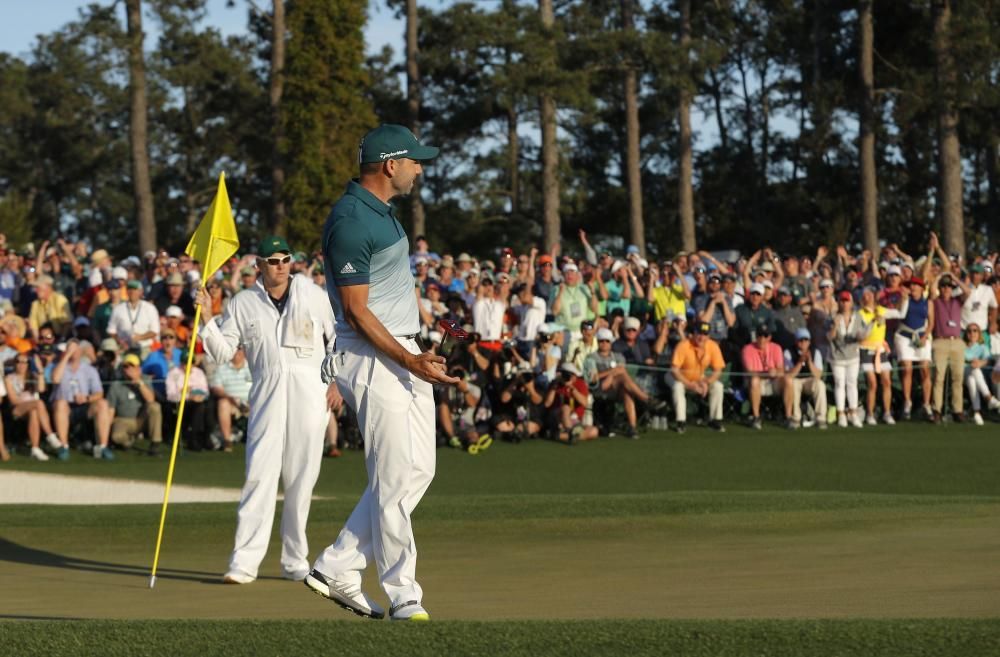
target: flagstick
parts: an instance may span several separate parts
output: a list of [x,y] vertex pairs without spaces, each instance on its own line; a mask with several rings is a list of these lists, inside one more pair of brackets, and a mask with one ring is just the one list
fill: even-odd
[[190,376],[200,320],[201,310],[200,303],[196,309],[185,372],[183,385],[174,435],[158,532],[154,558],[149,584],[149,588],[154,588],[156,580],[156,575],[167,509],[178,447]]

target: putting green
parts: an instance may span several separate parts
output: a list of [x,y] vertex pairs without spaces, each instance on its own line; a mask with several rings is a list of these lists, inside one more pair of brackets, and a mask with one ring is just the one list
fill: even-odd
[[[418,574],[426,591],[425,603],[438,619],[643,618],[991,617],[997,615],[1000,575],[993,565],[1000,543],[1000,502],[912,504],[787,511],[753,510],[612,517],[535,517],[530,504],[525,518],[508,516],[517,500],[509,499],[492,515],[487,505],[481,519],[445,520],[430,499],[427,517],[417,517],[417,537],[421,552]],[[152,592],[145,587],[155,531],[156,507],[106,507],[93,514],[93,525],[81,522],[88,510],[43,506],[10,514],[0,542],[0,581],[4,582],[0,616],[90,618],[351,618],[344,612],[294,583],[278,578],[278,541],[273,541],[259,581],[248,586],[228,586],[218,583],[231,544],[235,513],[230,505],[185,505],[174,509],[175,521],[168,527],[157,586]],[[309,533],[314,552],[333,539],[349,508],[342,503],[317,502]],[[733,494],[732,505],[750,510],[757,505]],[[368,572],[368,590],[379,594],[373,573]],[[555,508],[568,500],[552,499]],[[699,495],[688,494],[688,505]]]

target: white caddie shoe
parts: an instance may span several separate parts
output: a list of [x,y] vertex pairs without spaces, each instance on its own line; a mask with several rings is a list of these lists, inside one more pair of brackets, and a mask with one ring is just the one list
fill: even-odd
[[222,581],[227,584],[248,584],[254,582],[256,578],[241,572],[240,571],[230,570],[223,576]]
[[293,581],[303,581],[309,573],[309,569],[301,570],[296,570],[292,571],[283,569],[282,572],[282,578]]
[[313,569],[304,578],[304,584],[312,591],[332,601],[336,604],[360,616],[376,619],[382,619],[385,615],[385,611],[361,590],[360,586],[337,581]]
[[390,611],[390,620],[395,621],[429,621],[430,617],[427,611],[417,601],[413,600],[393,606]]

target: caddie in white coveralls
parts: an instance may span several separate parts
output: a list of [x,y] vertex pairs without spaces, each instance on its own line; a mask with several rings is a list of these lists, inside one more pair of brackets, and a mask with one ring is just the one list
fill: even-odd
[[408,129],[395,125],[383,125],[366,134],[359,150],[361,179],[349,183],[344,196],[336,203],[324,227],[323,244],[328,293],[336,315],[337,349],[323,365],[324,382],[334,375],[346,402],[355,410],[364,441],[368,486],[335,542],[320,555],[304,582],[311,590],[360,615],[381,619],[386,613],[361,590],[362,572],[374,560],[382,588],[390,599],[392,620],[429,620],[422,603],[422,590],[416,580],[416,551],[410,516],[433,478],[435,466],[435,410],[431,383],[455,384],[458,380],[445,374],[443,357],[421,351],[415,339],[419,328],[417,301],[409,265],[409,242],[388,201],[409,193],[422,170],[420,162],[437,156],[438,149],[421,145]]
[[212,320],[210,299],[205,288],[198,294],[204,325],[200,333],[206,350],[219,363],[229,362],[242,343],[253,379],[249,397],[250,412],[246,437],[246,478],[239,506],[235,544],[224,582],[243,585],[255,580],[270,539],[280,477],[285,492],[281,524],[282,547],[281,564],[284,578],[302,581],[309,571],[306,529],[312,493],[319,474],[325,432],[331,407],[338,407],[343,401],[335,386],[323,386],[320,371],[325,357],[334,345],[334,320],[327,295],[306,276],[290,276],[291,251],[283,238],[273,236],[263,241],[256,263],[262,275],[257,284],[236,294],[230,301],[219,324]]

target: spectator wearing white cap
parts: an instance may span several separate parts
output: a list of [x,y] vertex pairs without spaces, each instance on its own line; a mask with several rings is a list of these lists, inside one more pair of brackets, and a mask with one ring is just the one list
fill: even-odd
[[[583,282],[578,266],[570,261],[563,268],[564,281],[558,286],[551,310],[556,322],[570,329],[571,334],[569,348],[572,349],[574,343],[580,339],[579,328],[581,322],[586,319],[594,319],[598,311],[598,299],[592,287]],[[597,285],[593,281],[590,285]]]
[[963,300],[961,318],[962,329],[966,328],[973,324],[977,325],[984,334],[991,334],[997,332],[997,321],[998,303],[995,295],[991,287],[985,283],[986,270],[982,263],[975,263],[969,270],[969,292]]
[[749,287],[749,293],[746,302],[737,307],[735,312],[736,320],[731,336],[737,345],[742,347],[755,341],[757,330],[765,325],[769,334],[773,334],[776,328],[773,312],[764,303],[765,286],[761,283],[751,283]]
[[507,306],[505,298],[501,297],[492,278],[484,278],[481,282],[477,294],[477,298],[472,307],[473,325],[474,331],[480,335],[481,343],[488,343],[483,346],[490,350],[494,351],[500,347],[500,341],[502,336],[504,316]]
[[786,379],[785,384],[785,411],[789,429],[795,429],[804,426],[801,409],[801,400],[804,393],[812,399],[815,416],[815,422],[821,430],[827,428],[827,391],[822,378],[823,372],[823,357],[821,352],[811,344],[811,336],[809,330],[803,327],[796,330],[794,337],[796,342],[795,347],[784,351]]
[[565,327],[557,323],[542,323],[537,329],[538,337],[538,361],[536,367],[537,372],[541,380],[547,384],[555,380],[557,369],[563,358],[565,338]]
[[181,345],[187,345],[191,334],[190,329],[184,325],[185,316],[182,310],[179,306],[173,305],[166,309],[164,316],[166,326],[174,330]]
[[115,337],[124,347],[139,349],[143,359],[147,356],[154,342],[160,338],[160,316],[153,304],[142,299],[143,289],[140,282],[133,280],[126,285],[126,301],[115,306],[112,312],[107,329],[108,335]]
[[544,404],[549,414],[549,425],[559,441],[571,444],[581,441],[596,439],[600,433],[598,427],[584,424],[585,412],[589,403],[590,391],[580,369],[574,364],[567,362],[560,365],[558,377],[546,392]]
[[624,406],[628,427],[626,436],[633,439],[638,437],[637,422],[636,401],[649,404],[652,410],[661,410],[666,403],[661,400],[655,400],[634,381],[626,369],[626,363],[623,355],[612,350],[614,335],[608,328],[602,328],[597,331],[598,350],[585,358],[583,371],[584,377],[596,398],[620,400]]
[[656,363],[648,342],[640,337],[641,321],[635,317],[626,317],[623,322],[622,336],[613,344],[613,350],[623,355],[626,363],[643,366],[651,366]]
[[618,308],[626,317],[630,311],[632,295],[631,270],[627,263],[618,259],[611,267],[611,278],[605,284],[608,296],[606,302],[606,313],[610,314]]

